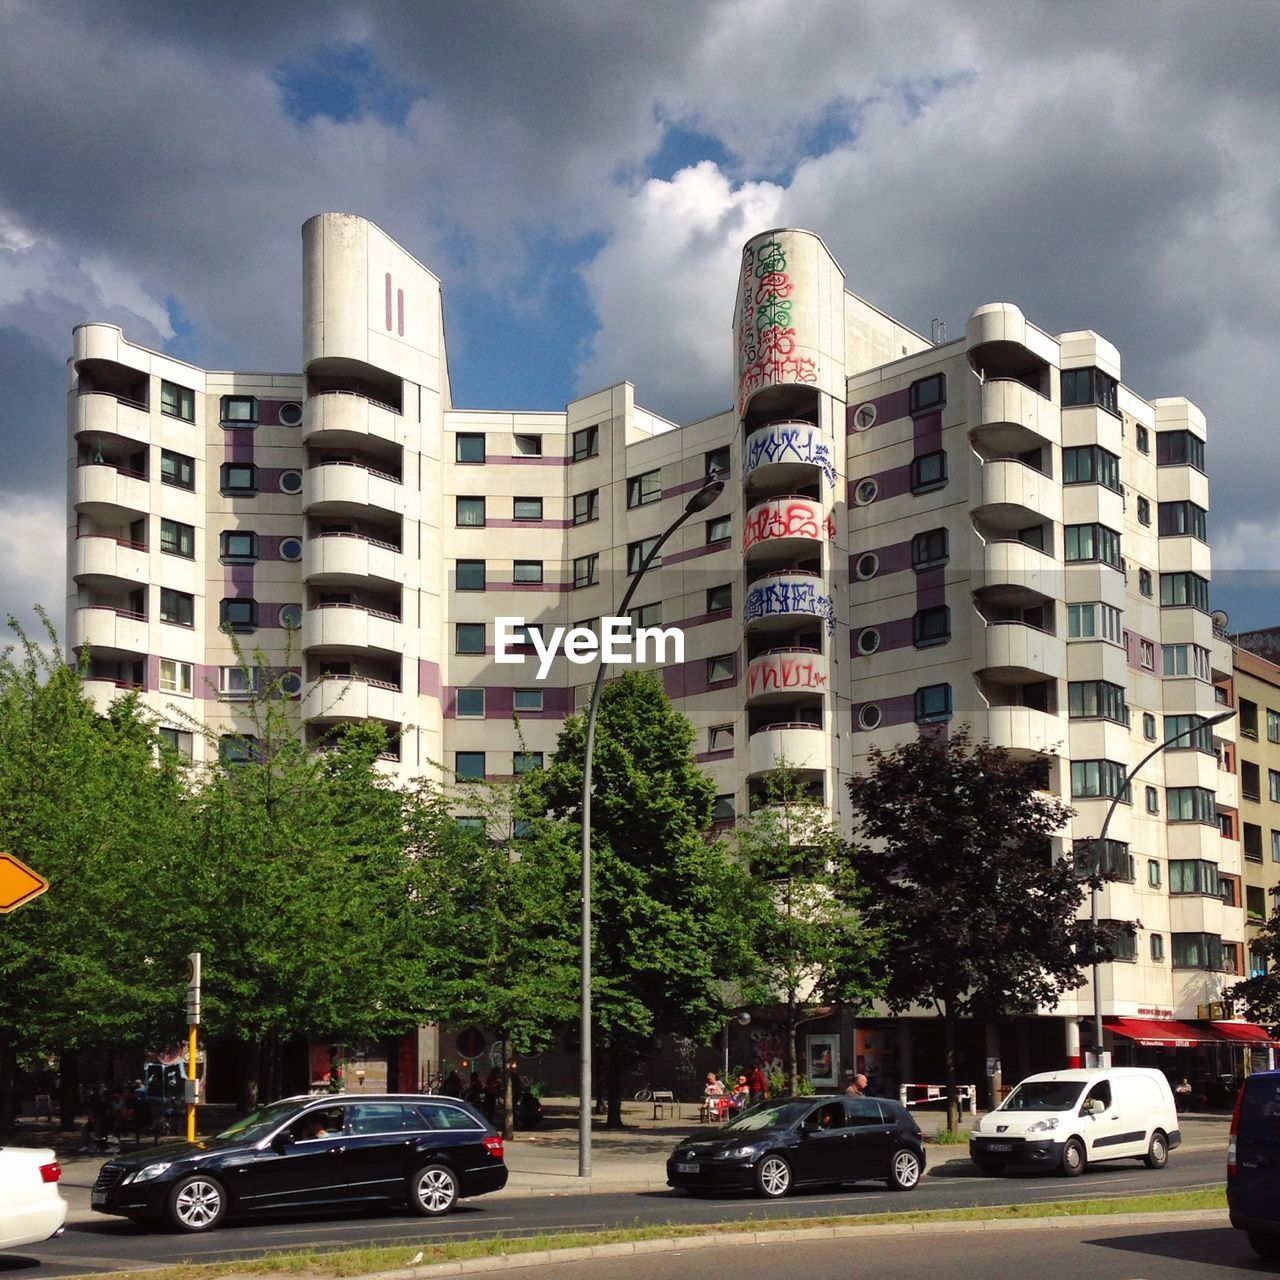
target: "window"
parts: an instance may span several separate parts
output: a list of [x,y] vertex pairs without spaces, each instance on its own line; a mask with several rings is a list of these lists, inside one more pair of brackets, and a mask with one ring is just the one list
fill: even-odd
[[193,737],[191,731],[182,731],[176,728],[162,726],[157,729],[157,737],[163,749],[173,751],[186,760],[193,760]]
[[1165,741],[1170,751],[1187,750],[1196,750],[1213,754],[1212,730],[1205,724],[1203,717],[1192,714],[1186,715],[1166,716],[1164,720]]
[[253,464],[237,463],[223,463],[220,469],[220,489],[225,494],[247,494],[256,493],[258,488],[257,481],[256,468]]
[[303,548],[301,540],[295,537],[286,537],[281,540],[278,547],[278,552],[281,559],[288,561],[297,561],[302,558]]
[[456,623],[455,628],[455,652],[459,654],[483,654],[485,650],[485,625],[481,623]]
[[1242,797],[1247,800],[1259,801],[1261,797],[1260,776],[1260,768],[1258,764],[1247,760],[1241,760],[1239,765],[1240,773],[1240,788]]
[[853,491],[853,501],[856,506],[864,506],[874,502],[878,494],[878,481],[873,478],[865,478],[856,482]]
[[459,688],[456,692],[455,714],[457,718],[483,718],[485,714],[485,688]]
[[1176,607],[1189,606],[1208,613],[1208,600],[1209,584],[1207,580],[1197,574],[1189,572],[1160,573],[1160,607]]
[[1218,865],[1204,860],[1171,859],[1169,863],[1169,891],[1171,895],[1200,895],[1221,898],[1222,888]]
[[1172,787],[1166,789],[1166,803],[1167,819],[1168,823],[1185,822],[1195,822],[1214,826],[1218,825],[1213,791],[1205,788],[1193,787]]
[[1150,527],[1151,519],[1150,503],[1148,499],[1141,496],[1137,498],[1136,505],[1137,517],[1139,524]]
[[1084,719],[1103,718],[1122,724],[1128,723],[1128,711],[1125,701],[1125,691],[1122,686],[1099,680],[1068,683],[1069,718]]
[[1258,710],[1258,704],[1250,700],[1242,698],[1239,701],[1239,731],[1242,736],[1257,740],[1259,723]]
[[708,749],[713,752],[730,750],[734,749],[735,731],[732,724],[711,726],[708,732]]
[[1175,465],[1188,465],[1202,472],[1205,470],[1204,441],[1187,430],[1158,432],[1156,438],[1156,458],[1158,466]]
[[732,583],[725,583],[706,589],[706,613],[712,613],[732,610]]
[[1271,860],[1274,862],[1280,862],[1280,830],[1271,829],[1270,834]]
[[255,629],[258,624],[258,613],[257,602],[252,598],[224,598],[220,604],[220,623],[224,628],[234,631],[247,631]]
[[161,456],[160,478],[162,483],[189,490],[194,490],[194,459],[176,452],[162,449]]
[[514,627],[511,644],[516,647],[533,647],[535,635],[541,639],[544,635],[543,623],[526,623]]
[[1116,568],[1121,568],[1120,534],[1102,524],[1066,525],[1064,531],[1065,561],[1070,562],[1101,562]]
[[484,433],[460,433],[455,436],[455,459],[458,464],[483,464],[485,460],[486,442]]
[[913,415],[924,413],[942,407],[946,401],[946,376],[940,373],[919,380],[911,384],[909,395],[909,412]]
[[1113,935],[1110,946],[1112,961],[1131,962],[1136,961],[1137,953],[1136,931],[1129,925],[1121,925]]
[[1099,638],[1121,644],[1121,614],[1119,609],[1100,603],[1068,604],[1068,637],[1074,639]]
[[1158,532],[1160,537],[1173,536],[1189,536],[1207,543],[1207,513],[1205,509],[1189,501],[1177,501],[1158,503]]
[[1268,971],[1268,958],[1264,953],[1251,949],[1249,953],[1249,977],[1263,977]]
[[1147,882],[1149,887],[1158,888],[1161,884],[1161,874],[1160,863],[1156,860],[1150,858],[1147,862]]
[[857,580],[864,581],[875,577],[879,570],[879,556],[872,551],[861,555],[857,558],[854,568],[854,575]]
[[513,562],[513,582],[519,584],[543,584],[543,561],[517,560]]
[[734,821],[736,814],[736,802],[734,794],[720,794],[715,796],[713,811],[713,822]]
[[460,751],[455,753],[455,776],[458,782],[479,782],[485,779],[485,752]]
[[194,598],[191,594],[162,588],[160,592],[160,621],[188,627],[193,627],[194,605]]
[[1220,832],[1223,838],[1231,840],[1236,839],[1236,815],[1226,812],[1219,812],[1218,817],[1218,824]]
[[223,735],[219,740],[219,760],[228,767],[236,767],[252,763],[256,759],[258,740],[254,735]]
[[255,427],[259,419],[256,397],[234,396],[221,396],[220,419],[222,426],[235,427]]
[[1154,642],[1139,637],[1139,665],[1143,670],[1155,671],[1155,651]]
[[573,562],[573,569],[574,577],[573,584],[575,589],[584,588],[599,583],[599,555],[594,553],[589,555],[575,558]]
[[260,671],[256,668],[249,668],[241,666],[224,666],[219,668],[219,693],[226,698],[248,698],[258,693],[260,688]]
[[947,606],[934,606],[919,611],[915,614],[913,623],[914,641],[917,648],[946,643],[950,637],[950,612]]
[[258,543],[257,534],[251,531],[227,530],[220,535],[220,557],[223,562],[232,563],[253,563],[258,557]]
[[514,441],[516,456],[541,457],[543,452],[542,435],[526,434],[514,434]]
[[952,714],[951,686],[948,682],[919,688],[915,691],[915,722],[920,723],[931,723],[950,719]]
[[186,558],[194,558],[194,527],[186,524],[162,518],[160,525],[160,548],[162,552],[182,556]]
[[1163,648],[1163,674],[1167,677],[1192,675],[1196,678],[1207,681],[1210,679],[1210,651],[1202,646],[1183,644],[1166,645]]
[[167,381],[161,381],[161,410],[165,415],[177,417],[188,422],[194,422],[194,394],[192,390]]
[[1113,797],[1120,796],[1126,770],[1122,764],[1104,759],[1072,761],[1071,766],[1071,794],[1073,798]]
[[1139,589],[1142,596],[1149,598],[1153,597],[1153,577],[1151,571],[1145,568],[1140,568],[1138,574]]
[[[634,574],[639,572],[646,558],[659,542],[656,536],[627,544],[627,573]],[[658,567],[661,563],[661,556],[656,556],[651,563],[651,567]]]
[[1280,712],[1267,708],[1266,713],[1266,729],[1268,742],[1280,743]]
[[724,446],[707,452],[704,457],[704,475],[709,476],[714,472],[719,472],[723,476],[727,476],[731,469],[731,454],[729,446]]
[[543,708],[543,690],[536,688],[517,689],[513,690],[513,708],[515,712],[530,713],[542,712]]
[[706,521],[706,544],[710,545],[716,542],[730,540],[732,527],[730,516],[724,516]]
[[1118,384],[1116,379],[1096,367],[1061,371],[1061,405],[1066,407],[1094,405],[1118,415]]
[[1153,962],[1163,962],[1165,956],[1164,939],[1162,934],[1152,933],[1149,941],[1150,957]]
[[1246,914],[1251,920],[1260,921],[1264,919],[1266,914],[1265,899],[1265,891],[1262,887],[1246,886]]
[[518,775],[543,769],[544,755],[542,751],[524,751],[513,753],[513,774]]
[[945,486],[947,479],[947,459],[945,451],[937,451],[915,457],[911,465],[911,491],[917,494],[932,491]]
[[1062,451],[1063,485],[1084,484],[1098,484],[1118,493],[1122,492],[1120,477],[1120,457],[1097,445],[1066,447]]
[[539,497],[526,497],[513,497],[513,519],[520,521],[540,521],[543,517],[543,499]]
[[1157,788],[1150,786],[1144,787],[1145,795],[1145,807],[1148,814],[1155,815],[1159,815],[1159,794]]
[[1156,737],[1156,723],[1155,716],[1150,713],[1144,713],[1142,717],[1143,738],[1148,741],[1155,741]]
[[1131,883],[1134,879],[1134,862],[1126,842],[1108,839],[1103,841],[1083,840],[1076,843],[1073,853],[1076,875],[1081,878],[1097,875],[1109,880]]
[[660,603],[652,603],[645,605],[631,608],[628,612],[628,617],[632,628],[661,626],[662,618],[662,608]]
[[1201,933],[1173,933],[1172,937],[1172,964],[1174,968],[1195,969],[1218,971],[1223,969],[1223,948],[1220,936]]
[[573,496],[573,522],[574,526],[596,521],[599,517],[599,489],[593,489]]
[[159,663],[159,688],[162,693],[190,695],[192,691],[192,663],[161,659]]
[[735,654],[726,654],[708,658],[708,682],[712,683],[735,679]]
[[486,564],[485,560],[468,559],[455,561],[455,589],[459,591],[484,591],[486,587]]
[[634,508],[658,501],[661,497],[661,469],[648,472],[628,480],[627,503],[628,508]]
[[1145,455],[1150,454],[1150,434],[1148,428],[1141,425],[1135,425],[1135,440],[1136,446],[1139,452]]
[[456,501],[456,525],[460,527],[483,527],[486,522],[485,497],[481,496],[457,496]]
[[572,459],[576,463],[599,455],[599,429],[598,424],[575,431],[572,435]]

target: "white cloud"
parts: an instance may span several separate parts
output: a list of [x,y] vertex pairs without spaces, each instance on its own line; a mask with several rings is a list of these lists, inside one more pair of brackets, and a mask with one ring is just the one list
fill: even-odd
[[13,615],[33,639],[44,634],[34,606],[44,607],[62,638],[66,595],[65,564],[66,514],[61,496],[0,492],[0,509],[5,513],[0,525],[0,616]]

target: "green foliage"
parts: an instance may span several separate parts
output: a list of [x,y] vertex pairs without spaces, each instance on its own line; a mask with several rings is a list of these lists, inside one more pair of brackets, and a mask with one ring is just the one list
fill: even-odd
[[1245,1018],[1273,1030],[1280,1026],[1280,923],[1280,897],[1275,897],[1275,905],[1270,916],[1253,933],[1247,945],[1251,955],[1266,959],[1266,972],[1234,984],[1225,994],[1230,999],[1242,1001],[1245,1007]]

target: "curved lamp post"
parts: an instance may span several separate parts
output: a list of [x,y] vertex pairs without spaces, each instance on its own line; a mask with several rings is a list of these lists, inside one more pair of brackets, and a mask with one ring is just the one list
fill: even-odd
[[[1235,714],[1234,709],[1229,709],[1190,727],[1166,739],[1149,752],[1127,773],[1116,795],[1112,799],[1093,849],[1093,872],[1091,890],[1091,922],[1096,932],[1098,922],[1098,876],[1101,856],[1110,822],[1118,804],[1136,775],[1151,759],[1182,739],[1231,719]],[[1095,958],[1092,968],[1094,1006],[1093,1021],[1094,1055],[1100,1059],[1103,1049],[1103,1039],[1099,969],[1099,961]]]
[[[591,1172],[592,1089],[591,1028],[591,863],[590,856],[592,767],[596,720],[607,667],[602,654],[594,682],[586,724],[581,811],[581,921],[580,1004],[579,1177],[589,1177]],[[640,582],[665,543],[691,516],[709,507],[723,492],[725,483],[714,470],[703,486],[689,498],[683,511],[658,538],[641,563],[617,608],[616,617],[624,616]]]

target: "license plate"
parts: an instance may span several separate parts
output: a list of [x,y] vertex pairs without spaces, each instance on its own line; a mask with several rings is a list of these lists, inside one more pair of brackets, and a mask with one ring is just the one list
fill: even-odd
[[674,1167],[677,1173],[693,1174],[700,1172],[700,1165],[696,1163],[676,1163]]
[[990,1143],[986,1145],[986,1150],[992,1152],[1012,1152],[1012,1143]]
[[104,1191],[91,1191],[91,1206],[104,1205],[107,1201],[107,1193]]

